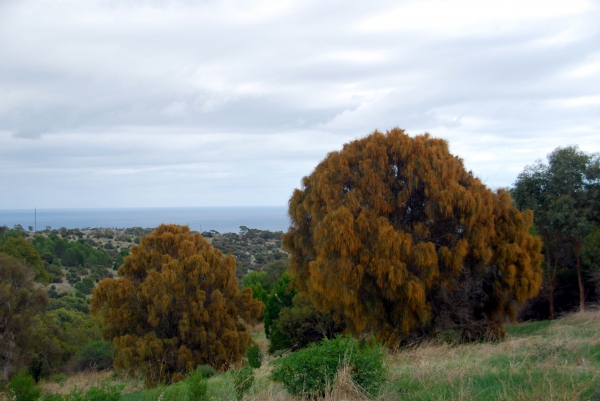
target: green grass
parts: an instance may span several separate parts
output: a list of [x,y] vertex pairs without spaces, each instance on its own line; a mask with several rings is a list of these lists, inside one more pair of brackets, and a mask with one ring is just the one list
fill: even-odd
[[402,351],[392,357],[390,362],[391,372],[387,387],[379,398],[383,400],[521,400],[600,400],[600,312],[589,312],[569,316],[555,321],[525,323],[508,327],[508,338],[502,342],[455,345],[433,343],[409,350]]

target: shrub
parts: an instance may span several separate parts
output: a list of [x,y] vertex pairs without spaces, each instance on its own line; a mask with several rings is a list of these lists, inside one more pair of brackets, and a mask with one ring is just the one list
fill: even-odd
[[32,376],[26,371],[21,371],[10,380],[8,387],[8,391],[9,399],[13,399],[16,401],[37,401],[40,397],[42,393],[41,388],[37,386]]
[[210,365],[198,365],[195,371],[199,371],[202,375],[203,377],[207,379],[215,375],[216,372],[215,372],[214,368]]
[[263,356],[259,346],[257,345],[259,344],[251,344],[248,348],[246,352],[246,357],[247,355],[249,365],[253,368],[260,368],[262,363]]
[[112,343],[105,341],[94,341],[84,345],[78,349],[74,357],[74,370],[81,371],[90,369],[97,370],[104,370],[112,368],[113,364],[113,359],[111,354],[112,350]]
[[242,401],[244,393],[248,391],[252,385],[254,381],[254,374],[252,369],[250,365],[247,365],[242,368],[236,371],[233,376],[236,398],[238,401]]
[[357,340],[347,336],[339,336],[330,340],[325,339],[319,344],[312,344],[308,347],[275,362],[275,367],[270,375],[272,380],[282,383],[288,392],[294,395],[322,396],[325,392],[328,385],[332,383],[338,370],[345,364],[350,368],[352,381],[370,395],[375,395],[385,380],[385,367],[383,362],[385,354],[384,349],[376,344],[360,346]]
[[190,374],[186,380],[187,389],[188,393],[188,397],[190,401],[200,401],[206,399],[207,389],[207,381],[204,377],[201,370],[198,366],[198,368]]

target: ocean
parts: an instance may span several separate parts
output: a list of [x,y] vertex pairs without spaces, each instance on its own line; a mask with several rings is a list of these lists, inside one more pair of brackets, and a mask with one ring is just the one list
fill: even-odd
[[270,207],[192,207],[170,208],[116,208],[94,209],[39,209],[35,212],[31,209],[0,209],[0,226],[6,225],[11,228],[18,224],[26,229],[30,226],[42,231],[49,225],[53,230],[63,227],[70,228],[126,228],[131,227],[154,228],[163,223],[170,223],[189,226],[191,230],[200,231],[216,230],[221,233],[232,232],[239,232],[239,226],[245,226],[249,228],[274,231],[287,231],[290,223],[286,207],[268,206]]

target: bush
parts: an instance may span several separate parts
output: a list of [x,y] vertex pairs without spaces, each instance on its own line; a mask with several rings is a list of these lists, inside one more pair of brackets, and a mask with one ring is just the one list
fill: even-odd
[[206,397],[208,387],[207,386],[207,381],[204,377],[200,368],[195,369],[186,380],[188,396],[189,401],[199,401],[204,400],[208,397]]
[[42,393],[41,388],[37,386],[32,376],[26,371],[21,371],[10,380],[7,390],[8,390],[9,399],[13,399],[16,401],[37,401],[40,397]]
[[357,340],[347,336],[338,336],[334,339],[329,340],[325,339],[319,344],[312,344],[308,347],[275,362],[275,367],[270,375],[272,380],[282,383],[288,392],[295,395],[323,396],[326,390],[326,386],[332,384],[338,370],[345,364],[350,367],[352,381],[371,395],[375,395],[385,380],[385,367],[383,362],[386,350],[376,344],[360,346]]
[[246,354],[248,361],[249,365],[253,368],[260,368],[262,363],[263,356],[259,346],[256,344],[251,344],[248,348],[246,352]]
[[104,341],[94,341],[84,345],[78,349],[74,357],[74,370],[81,371],[90,369],[95,370],[104,370],[112,368],[113,364],[112,351],[112,343]]
[[204,378],[208,379],[209,378],[215,375],[216,372],[215,372],[214,368],[210,365],[198,365],[196,369],[196,371],[200,372]]
[[248,391],[251,387],[254,381],[254,374],[251,366],[247,365],[240,369],[235,372],[233,378],[236,396],[237,401],[242,401],[244,393]]

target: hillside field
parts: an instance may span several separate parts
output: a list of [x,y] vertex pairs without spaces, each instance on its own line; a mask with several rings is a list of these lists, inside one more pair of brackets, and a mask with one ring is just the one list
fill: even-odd
[[[386,401],[399,400],[600,400],[600,311],[596,310],[573,314],[552,321],[526,322],[507,327],[508,336],[504,341],[463,344],[435,341],[391,351],[387,357],[388,379],[376,400]],[[43,386],[48,391],[68,392],[71,385],[88,386],[103,379],[124,385],[123,401],[161,400],[180,399],[185,389],[185,383],[181,382],[171,386],[150,390],[141,389],[141,380],[126,379],[110,372],[74,376],[59,385],[49,379]],[[244,399],[251,400],[281,401],[293,399],[281,386],[270,381],[269,376],[274,358],[267,356],[260,369],[255,370],[255,382]],[[209,400],[236,400],[231,371],[211,377],[208,382]],[[331,390],[323,400],[330,401],[368,400],[348,381],[347,375],[341,374]],[[253,328],[253,338],[265,352],[267,345],[262,325]]]

